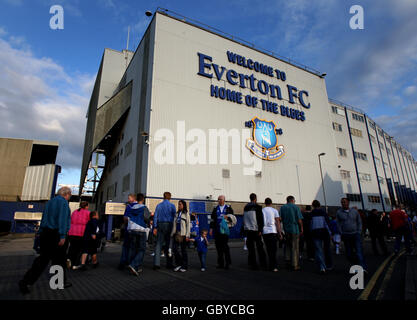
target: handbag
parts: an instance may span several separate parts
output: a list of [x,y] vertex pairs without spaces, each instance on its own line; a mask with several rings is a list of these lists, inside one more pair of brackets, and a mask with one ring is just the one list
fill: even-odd
[[174,240],[179,243],[182,243],[183,241],[183,236],[179,233],[178,232],[174,234]]
[[229,235],[230,233],[230,232],[228,224],[224,218],[223,216],[222,219],[222,220],[220,224],[220,233],[222,234]]

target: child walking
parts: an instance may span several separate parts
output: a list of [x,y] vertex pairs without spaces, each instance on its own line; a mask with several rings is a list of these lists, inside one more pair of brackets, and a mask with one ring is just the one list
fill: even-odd
[[85,265],[88,255],[91,255],[93,266],[95,269],[98,265],[97,256],[97,235],[99,231],[98,224],[98,220],[99,216],[97,211],[92,211],[90,214],[90,219],[87,224],[84,232],[83,239],[83,245],[81,261],[81,265],[79,269],[83,271],[86,270],[86,265]]
[[206,271],[206,258],[208,247],[208,241],[207,237],[208,231],[204,229],[203,229],[200,236],[197,236],[194,240],[196,244],[197,248],[197,250],[201,265],[201,270],[202,272]]

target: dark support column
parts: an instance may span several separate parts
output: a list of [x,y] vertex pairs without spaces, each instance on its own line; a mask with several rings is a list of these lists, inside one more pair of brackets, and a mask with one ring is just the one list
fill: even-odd
[[[368,136],[368,140],[370,145],[372,157],[373,162],[376,175],[377,182],[380,198],[382,205],[383,210],[385,213],[385,206],[384,199],[382,195],[381,187],[380,185],[378,172],[375,160],[375,158],[373,150],[372,141],[370,140],[369,133],[368,122],[367,117],[364,113],[365,122]],[[378,136],[378,132],[376,132],[377,134]],[[382,162],[382,159],[381,160]]]
[[351,130],[348,117],[347,109],[348,108],[344,107],[347,124],[350,141],[351,142],[352,154],[353,156],[356,173],[358,184],[361,199],[362,209],[363,210],[365,210],[363,197],[360,180],[358,172],[357,163],[355,155],[355,153],[353,141],[351,133]]

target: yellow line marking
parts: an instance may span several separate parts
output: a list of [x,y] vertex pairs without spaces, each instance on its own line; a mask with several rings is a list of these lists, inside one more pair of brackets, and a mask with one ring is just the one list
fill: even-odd
[[384,261],[373,275],[365,288],[361,294],[358,298],[358,300],[367,300],[377,281],[380,275],[390,260],[394,255],[394,253],[392,253],[389,257],[384,260],[386,261]]
[[404,253],[404,251],[401,252],[401,253],[397,255],[391,263],[389,267],[381,285],[381,287],[378,292],[376,298],[376,300],[381,300],[385,292],[386,287],[388,283],[391,278],[395,265],[397,261]]

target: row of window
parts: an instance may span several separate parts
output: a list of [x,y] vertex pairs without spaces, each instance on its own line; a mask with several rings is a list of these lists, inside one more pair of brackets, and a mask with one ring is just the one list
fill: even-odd
[[[365,122],[364,116],[360,115],[361,114],[352,113],[352,118],[357,121],[361,122]],[[351,134],[354,136],[359,137],[363,137],[362,131],[358,129],[354,128],[351,128]],[[370,121],[369,122],[370,126],[375,130],[377,130],[378,134],[383,138],[384,138],[384,134],[382,130],[378,128],[378,130],[376,127],[374,122]],[[344,113],[341,108],[335,107],[337,106],[332,106],[332,112],[336,114],[343,115],[344,115]],[[343,132],[342,125],[336,122],[333,122],[333,128],[335,131],[342,132],[342,130]],[[385,149],[383,142],[379,142],[379,146],[381,150]],[[370,134],[370,138],[372,142],[376,143],[376,140],[374,136]],[[387,151],[388,155],[391,155],[392,153],[390,149],[385,150]],[[412,159],[411,155],[409,159]]]
[[364,153],[354,151],[356,152],[354,154],[356,159],[367,161],[367,155]]
[[[106,199],[109,200],[113,200],[117,195],[117,188],[118,184],[116,181],[115,183],[107,187],[107,195]],[[130,190],[130,174],[128,174],[123,177],[122,186],[122,193],[126,192]]]
[[[352,202],[361,202],[361,198],[362,199],[360,194],[346,194],[346,197]],[[381,203],[381,199],[380,196],[370,195],[368,195],[368,202],[373,203]],[[391,202],[389,198],[384,198],[385,203],[389,206]]]
[[[359,178],[361,182],[368,182],[372,181],[372,178],[370,174],[364,173],[359,173]],[[340,170],[340,175],[342,179],[349,179],[351,178],[351,174],[350,171],[346,170]],[[385,183],[385,179],[382,177],[378,176],[378,179],[380,184],[384,184]]]
[[[119,157],[123,155],[123,148],[121,148],[121,150],[110,160],[109,165],[109,172],[110,172],[116,167],[119,165]],[[128,143],[125,145],[124,152],[124,158],[126,159],[132,152],[132,139],[130,139]]]
[[[363,137],[362,131],[358,129],[355,128],[351,128],[350,131],[352,136],[361,137],[359,138]],[[344,131],[342,125],[336,122],[332,122],[333,130],[340,132]]]
[[[365,120],[364,116],[356,113],[352,113],[352,119],[353,119],[360,122],[364,123],[365,121]],[[334,106],[331,107],[333,113],[344,116],[345,114],[344,110],[338,107]]]

